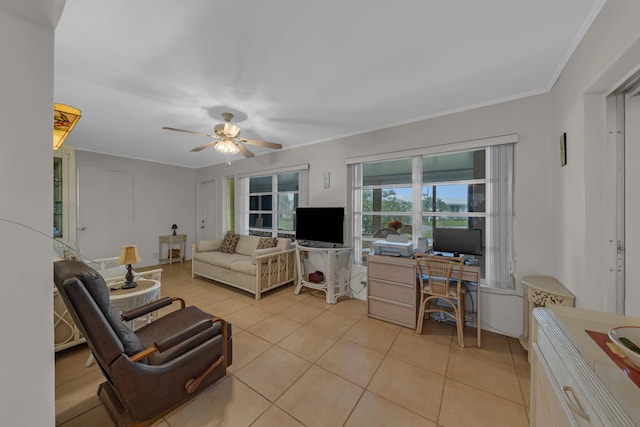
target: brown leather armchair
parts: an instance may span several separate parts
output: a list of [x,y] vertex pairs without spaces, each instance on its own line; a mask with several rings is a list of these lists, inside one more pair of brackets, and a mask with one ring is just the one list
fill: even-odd
[[[226,370],[232,361],[231,325],[222,319],[213,317],[193,306],[185,307],[184,301],[178,298],[166,297],[119,315],[109,304],[109,290],[102,276],[86,264],[79,261],[59,261],[54,263],[54,281],[75,322],[83,333],[90,348],[107,380],[98,387],[98,394],[115,423],[120,426],[133,425],[148,425],[226,375]],[[123,323],[179,301],[182,307],[133,332]]]

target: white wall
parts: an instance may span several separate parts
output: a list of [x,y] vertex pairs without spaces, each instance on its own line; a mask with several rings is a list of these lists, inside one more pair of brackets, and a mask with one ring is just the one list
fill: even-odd
[[[0,159],[0,231],[3,242],[0,246],[0,270],[2,274],[2,289],[3,307],[0,311],[0,335],[3,345],[0,354],[0,423],[4,425],[53,426],[55,421],[54,400],[54,372],[52,286],[52,242],[48,237],[52,232],[52,133],[54,28],[62,8],[61,2],[30,2],[28,8],[34,16],[32,21],[12,14],[22,12],[26,3],[20,0],[3,2],[0,6],[0,53],[2,60],[0,71],[0,91],[3,100],[0,104],[0,141],[2,152]],[[6,220],[19,222],[22,226],[6,222]],[[41,231],[43,235],[29,228]]]
[[[84,167],[125,172],[134,175],[134,235],[134,239],[143,261],[135,266],[143,267],[158,264],[158,236],[172,234],[171,225],[178,224],[178,233],[187,235],[187,258],[191,257],[190,245],[195,242],[195,196],[196,192],[195,181],[196,173],[194,169],[187,168],[76,150],[76,168]],[[105,201],[113,209],[117,208],[117,200]],[[164,249],[166,258],[167,245]],[[119,256],[118,252],[111,256]],[[109,229],[102,232],[108,233]]]
[[640,66],[640,26],[637,21],[640,11],[640,2],[630,0],[608,1],[585,36],[551,92],[551,124],[550,145],[553,157],[557,157],[559,134],[567,131],[568,147],[568,164],[563,168],[554,160],[549,171],[553,178],[552,195],[552,228],[553,274],[576,295],[576,306],[613,312],[615,308],[613,277],[615,267],[615,231],[611,226],[615,209],[608,201],[607,194],[615,190],[607,181],[615,169],[607,161],[607,134],[604,98],[632,71]]
[[[348,193],[346,158],[371,154],[386,153],[515,133],[520,137],[515,149],[515,196],[514,241],[517,283],[522,276],[530,274],[551,274],[552,259],[549,249],[552,241],[550,224],[552,220],[551,199],[550,195],[551,179],[548,173],[550,162],[557,160],[555,156],[550,160],[549,137],[549,95],[540,95],[496,105],[319,144],[273,153],[253,159],[234,161],[231,166],[218,165],[198,170],[197,180],[202,181],[255,171],[266,172],[270,169],[309,162],[310,190],[310,205],[331,205],[346,206]],[[483,299],[483,328],[497,331],[518,337],[522,332],[522,299],[517,296],[495,296],[488,294]],[[331,185],[329,189],[323,189],[323,175],[326,171],[331,173]],[[509,309],[499,308],[505,304],[509,305]],[[491,303],[497,297],[501,303]],[[225,201],[220,200],[221,207]]]

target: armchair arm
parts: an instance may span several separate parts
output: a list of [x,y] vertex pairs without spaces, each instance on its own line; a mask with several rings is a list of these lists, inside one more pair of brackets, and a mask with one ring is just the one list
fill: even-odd
[[153,346],[145,349],[131,356],[130,357],[131,361],[136,362],[144,359],[154,353],[165,351],[187,340],[211,327],[214,322],[221,322],[221,332],[223,336],[224,354],[225,356],[227,353],[227,330],[226,323],[223,319],[217,318],[210,318],[195,324],[174,336],[168,337],[159,342],[155,342]]
[[135,308],[122,313],[120,318],[124,321],[129,321],[137,318],[170,305],[175,301],[179,301],[181,304],[181,308],[185,308],[185,301],[181,298],[173,297],[165,297],[160,299],[156,300]]
[[206,319],[202,321],[193,325],[186,329],[181,332],[154,343],[159,352],[162,352],[186,340],[211,327],[213,323],[212,319]]

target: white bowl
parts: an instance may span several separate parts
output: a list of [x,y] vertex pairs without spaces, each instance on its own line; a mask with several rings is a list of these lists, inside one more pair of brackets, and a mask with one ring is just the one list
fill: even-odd
[[632,350],[622,343],[620,339],[625,338],[640,348],[640,326],[621,326],[610,329],[608,335],[612,341],[626,356],[629,361],[637,367],[640,368],[640,354]]

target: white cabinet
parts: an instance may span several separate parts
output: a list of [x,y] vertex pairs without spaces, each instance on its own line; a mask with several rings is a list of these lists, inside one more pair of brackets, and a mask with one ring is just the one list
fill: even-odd
[[533,310],[534,320],[531,338],[531,426],[557,426],[635,426],[640,424],[640,411],[638,407],[640,400],[640,389],[592,338],[587,331],[605,333],[613,326],[640,324],[640,320],[627,317],[561,306],[538,308]]
[[386,256],[382,255],[376,255],[367,257],[367,285],[368,316],[414,329],[416,328],[416,324],[419,301],[419,287],[416,277],[416,264],[412,259]]
[[535,307],[542,307],[553,304],[569,306],[574,306],[574,296],[559,282],[555,278],[548,276],[527,276],[522,278],[521,282],[525,291],[524,306],[524,333],[520,338],[520,342],[523,347],[531,353],[530,348],[530,331],[533,316],[532,312]]

